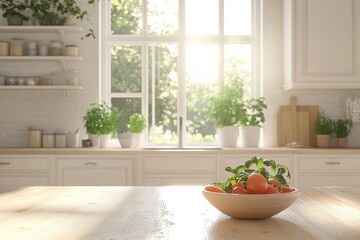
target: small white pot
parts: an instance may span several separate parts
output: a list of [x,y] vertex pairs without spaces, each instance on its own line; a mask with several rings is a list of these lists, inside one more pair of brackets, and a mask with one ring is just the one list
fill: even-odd
[[104,134],[100,135],[100,148],[106,148],[111,137],[111,134]]
[[89,134],[89,139],[90,139],[92,143],[92,147],[95,148],[99,148],[100,144],[100,136],[96,134]]
[[68,15],[66,18],[66,20],[64,24],[64,25],[69,26],[74,26],[76,24],[77,20],[76,16],[74,15]]
[[238,138],[239,134],[239,128],[236,126],[225,126],[227,127],[220,128],[219,131],[220,142],[220,146],[224,148],[232,148],[237,147]]
[[128,133],[130,134],[119,134],[119,142],[122,148],[140,148],[142,145],[142,133],[134,134]]
[[239,136],[240,140],[240,146],[243,147],[257,147],[259,146],[260,132],[260,127],[258,126],[241,126],[240,128],[240,132]]

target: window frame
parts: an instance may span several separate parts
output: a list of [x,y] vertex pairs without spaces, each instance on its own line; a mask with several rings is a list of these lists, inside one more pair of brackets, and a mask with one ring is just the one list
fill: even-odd
[[[99,85],[100,100],[111,104],[111,98],[118,96],[123,98],[130,97],[136,97],[141,98],[141,113],[148,116],[148,104],[150,100],[148,97],[148,47],[153,43],[157,43],[161,42],[178,44],[178,80],[178,115],[186,119],[186,111],[185,60],[186,44],[199,43],[212,43],[219,44],[219,53],[220,57],[219,66],[219,85],[224,74],[224,44],[250,44],[252,49],[251,61],[252,97],[261,97],[263,92],[261,79],[260,62],[261,53],[260,24],[260,0],[252,0],[252,12],[251,16],[252,20],[252,35],[240,35],[236,36],[230,35],[224,35],[224,0],[219,0],[219,35],[213,36],[206,35],[196,36],[187,36],[185,32],[185,0],[178,0],[179,8],[178,34],[175,36],[167,36],[147,35],[148,31],[147,26],[147,18],[143,17],[142,22],[143,26],[141,35],[111,35],[111,18],[109,17],[111,12],[111,0],[106,1],[101,1],[100,8],[100,48],[100,73],[101,79]],[[141,46],[142,50],[142,91],[138,93],[111,93],[111,59],[110,48],[117,45],[134,45]],[[183,120],[183,128],[178,127],[178,134],[182,134],[182,139],[185,139],[186,133],[186,126]],[[147,7],[147,1],[143,0],[142,13],[146,17]],[[145,141],[148,145],[148,131],[145,131]],[[155,144],[163,146],[164,144]]]

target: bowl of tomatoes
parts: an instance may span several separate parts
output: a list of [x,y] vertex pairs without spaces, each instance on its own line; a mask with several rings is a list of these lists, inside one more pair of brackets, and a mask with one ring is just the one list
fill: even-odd
[[[289,186],[290,173],[287,167],[276,163],[274,160],[268,160],[258,157],[254,157],[242,165],[235,168],[227,167],[226,170],[234,175],[229,177],[226,182],[216,182],[203,188],[203,195],[209,202],[213,206],[223,213],[233,218],[246,219],[265,219],[273,216],[286,209],[296,201],[300,194],[300,191]],[[272,171],[267,171],[268,167]],[[252,168],[254,165],[256,169]],[[286,177],[283,175],[287,173]]]

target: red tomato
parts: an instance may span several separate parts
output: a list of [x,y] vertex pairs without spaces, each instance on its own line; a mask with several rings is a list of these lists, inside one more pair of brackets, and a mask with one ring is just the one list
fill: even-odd
[[293,192],[295,190],[293,188],[287,187],[282,187],[282,193],[284,193]]
[[258,173],[252,173],[248,178],[246,184],[246,190],[251,194],[262,194],[266,193],[268,185],[266,178],[262,175]]
[[275,187],[269,184],[267,188],[267,189],[266,193],[269,194],[278,194],[279,193],[278,188]]
[[221,193],[225,193],[225,190],[222,189],[216,186],[212,185],[209,185],[205,187],[205,190],[208,191]]
[[245,190],[246,189],[240,186],[237,186],[233,188],[232,193],[235,194],[247,194],[249,193]]
[[242,182],[238,182],[232,185],[233,187],[233,189],[238,186],[239,186],[243,188],[244,188],[244,186]]
[[275,188],[280,189],[278,188],[282,186],[281,185],[279,181],[273,178],[269,179],[270,186],[271,185],[275,187]]

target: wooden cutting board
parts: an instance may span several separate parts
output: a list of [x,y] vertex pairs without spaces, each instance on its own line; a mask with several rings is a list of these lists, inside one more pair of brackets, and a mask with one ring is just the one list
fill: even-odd
[[[310,139],[310,146],[316,146],[316,136],[315,123],[319,115],[319,106],[315,105],[300,105],[296,106],[297,111],[303,112],[304,111],[309,113],[309,121]],[[279,108],[279,112],[287,112],[291,111],[291,110],[290,106],[280,106]],[[278,145],[281,146],[283,145]]]
[[[310,110],[308,106],[300,108],[296,104],[296,97],[290,97],[290,106],[280,106],[279,111],[277,114],[277,142],[278,146],[285,146],[290,143],[294,142],[302,146],[311,146],[311,142],[310,125]],[[315,110],[311,108],[311,112]]]

